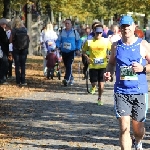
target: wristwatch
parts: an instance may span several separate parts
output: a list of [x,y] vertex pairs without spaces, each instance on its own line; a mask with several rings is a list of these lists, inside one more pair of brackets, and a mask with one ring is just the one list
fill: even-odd
[[143,72],[146,72],[146,66],[143,66]]

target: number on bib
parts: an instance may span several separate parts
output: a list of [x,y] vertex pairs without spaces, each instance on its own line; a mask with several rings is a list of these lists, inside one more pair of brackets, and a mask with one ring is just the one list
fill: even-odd
[[94,60],[94,64],[104,64],[104,59],[100,58],[95,58]]
[[63,44],[63,48],[70,50],[71,50],[71,43],[68,43],[64,42]]
[[138,80],[138,77],[136,73],[132,70],[132,66],[121,66],[120,69],[120,80]]

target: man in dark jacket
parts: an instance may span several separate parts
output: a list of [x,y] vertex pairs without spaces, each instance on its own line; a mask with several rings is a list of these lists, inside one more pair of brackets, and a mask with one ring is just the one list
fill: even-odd
[[7,84],[6,80],[6,76],[8,69],[8,59],[9,45],[9,41],[6,34],[5,30],[7,22],[8,21],[4,18],[3,18],[1,19],[0,20],[0,43],[1,49],[3,53],[3,57],[1,58],[0,59],[0,84]]

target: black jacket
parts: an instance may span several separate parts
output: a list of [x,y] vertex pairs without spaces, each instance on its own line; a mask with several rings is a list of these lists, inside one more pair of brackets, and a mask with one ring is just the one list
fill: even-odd
[[6,34],[6,33],[2,27],[0,25],[0,45],[2,50],[5,55],[8,55],[9,49],[9,40]]

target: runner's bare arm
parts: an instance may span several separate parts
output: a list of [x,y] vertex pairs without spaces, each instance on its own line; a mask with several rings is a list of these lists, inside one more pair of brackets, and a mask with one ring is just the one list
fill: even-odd
[[116,60],[115,59],[116,51],[117,43],[113,43],[111,47],[111,52],[108,64],[106,70],[106,72],[110,72],[110,73],[112,77],[115,71]]
[[[141,42],[143,49],[144,47],[145,53],[145,57],[148,63],[145,67],[146,67],[146,72],[150,72],[150,44],[145,40],[143,40],[142,43]],[[143,53],[143,55],[144,55],[144,54]]]

